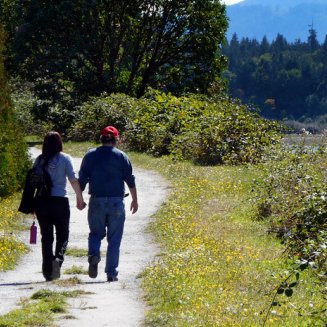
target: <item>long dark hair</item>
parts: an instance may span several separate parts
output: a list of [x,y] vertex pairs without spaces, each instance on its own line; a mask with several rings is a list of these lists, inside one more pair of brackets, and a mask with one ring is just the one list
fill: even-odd
[[52,131],[50,131],[45,135],[42,148],[42,156],[45,162],[45,165],[47,165],[50,159],[63,150],[63,144],[61,136],[58,132]]

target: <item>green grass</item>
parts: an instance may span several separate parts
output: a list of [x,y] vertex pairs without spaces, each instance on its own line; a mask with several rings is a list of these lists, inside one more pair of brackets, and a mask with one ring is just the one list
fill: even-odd
[[289,274],[290,262],[283,254],[284,248],[275,238],[266,233],[267,225],[263,222],[255,221],[250,199],[251,195],[251,181],[260,175],[257,167],[228,167],[200,167],[185,163],[172,163],[168,158],[154,159],[142,155],[130,154],[132,161],[141,166],[158,171],[168,179],[173,186],[173,190],[168,200],[155,216],[151,228],[163,246],[164,251],[156,260],[154,265],[145,271],[143,285],[146,292],[146,298],[151,307],[147,317],[147,325],[155,326],[262,326],[264,322],[269,326],[324,326],[322,322],[310,316],[311,312],[321,309],[324,305],[324,300],[308,273],[301,275],[301,280],[292,297],[287,299],[284,294],[277,298],[280,305],[273,308],[267,313],[279,283]]
[[19,205],[21,194],[17,193],[17,194],[1,200],[0,204],[0,270],[3,271],[13,269],[19,259],[23,254],[27,253],[28,249],[26,245],[20,240],[19,236],[19,232],[28,229],[32,221],[30,216],[24,215],[18,212],[17,209]]
[[70,268],[65,270],[64,273],[65,274],[71,275],[75,275],[79,274],[86,275],[88,274],[88,271],[81,266],[76,266],[74,265]]
[[49,326],[52,326],[55,318],[55,314],[67,312],[67,306],[66,298],[74,298],[84,294],[88,294],[89,293],[80,290],[57,292],[46,289],[35,292],[30,298],[20,300],[20,304],[21,308],[13,310],[6,314],[0,317],[0,326],[13,327]]
[[83,157],[88,150],[95,147],[99,146],[100,145],[94,142],[65,142],[64,145],[64,152],[68,153],[73,156],[76,157]]
[[74,276],[67,279],[58,279],[53,282],[55,284],[61,287],[71,287],[79,285],[84,283],[81,279],[76,276]]
[[76,257],[87,257],[88,255],[88,251],[87,249],[83,249],[74,247],[68,247],[65,253],[65,255]]

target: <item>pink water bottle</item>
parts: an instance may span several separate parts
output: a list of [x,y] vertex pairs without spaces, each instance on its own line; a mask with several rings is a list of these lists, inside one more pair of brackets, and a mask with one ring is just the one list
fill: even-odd
[[36,244],[37,236],[37,226],[35,225],[35,221],[33,221],[33,223],[31,227],[30,228],[30,244]]

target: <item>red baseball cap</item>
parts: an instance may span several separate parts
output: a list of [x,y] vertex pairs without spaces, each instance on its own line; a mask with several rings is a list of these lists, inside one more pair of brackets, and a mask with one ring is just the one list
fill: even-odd
[[118,131],[115,127],[111,126],[108,126],[104,128],[101,133],[104,136],[108,136],[106,135],[112,134],[116,139],[119,135],[119,132]]

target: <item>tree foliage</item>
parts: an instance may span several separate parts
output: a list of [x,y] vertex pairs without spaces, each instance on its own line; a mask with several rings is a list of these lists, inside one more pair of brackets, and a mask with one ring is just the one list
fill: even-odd
[[120,92],[139,97],[143,94],[148,86],[160,88],[177,93],[197,91],[206,93],[210,85],[220,75],[226,61],[219,51],[227,28],[226,7],[217,0],[176,1],[172,0],[150,0],[122,1],[110,0],[46,1],[31,0],[23,1],[3,2],[2,11],[8,13],[7,27],[11,36],[10,42],[12,59],[10,67],[12,72],[18,73],[26,79],[34,83],[36,93],[39,98],[37,114],[41,117],[48,113],[51,107],[55,121],[56,107],[62,103],[69,109],[91,96],[104,93]]
[[3,65],[4,57],[3,53],[4,47],[5,34],[3,29],[0,24],[0,198],[11,194],[20,187],[24,178],[26,169],[28,162],[26,145],[23,141],[21,130],[16,122],[12,108],[9,89],[7,83]]
[[223,52],[229,59],[229,67],[226,75],[230,82],[230,90],[232,94],[240,98],[246,103],[253,103],[260,107],[263,116],[276,119],[289,119],[304,120],[327,114],[327,81],[326,68],[327,54],[326,49],[327,43],[319,44],[316,31],[310,26],[307,42],[296,41],[290,44],[280,33],[270,44],[266,37],[260,42],[246,38],[238,40],[236,33],[228,44],[224,47]]

